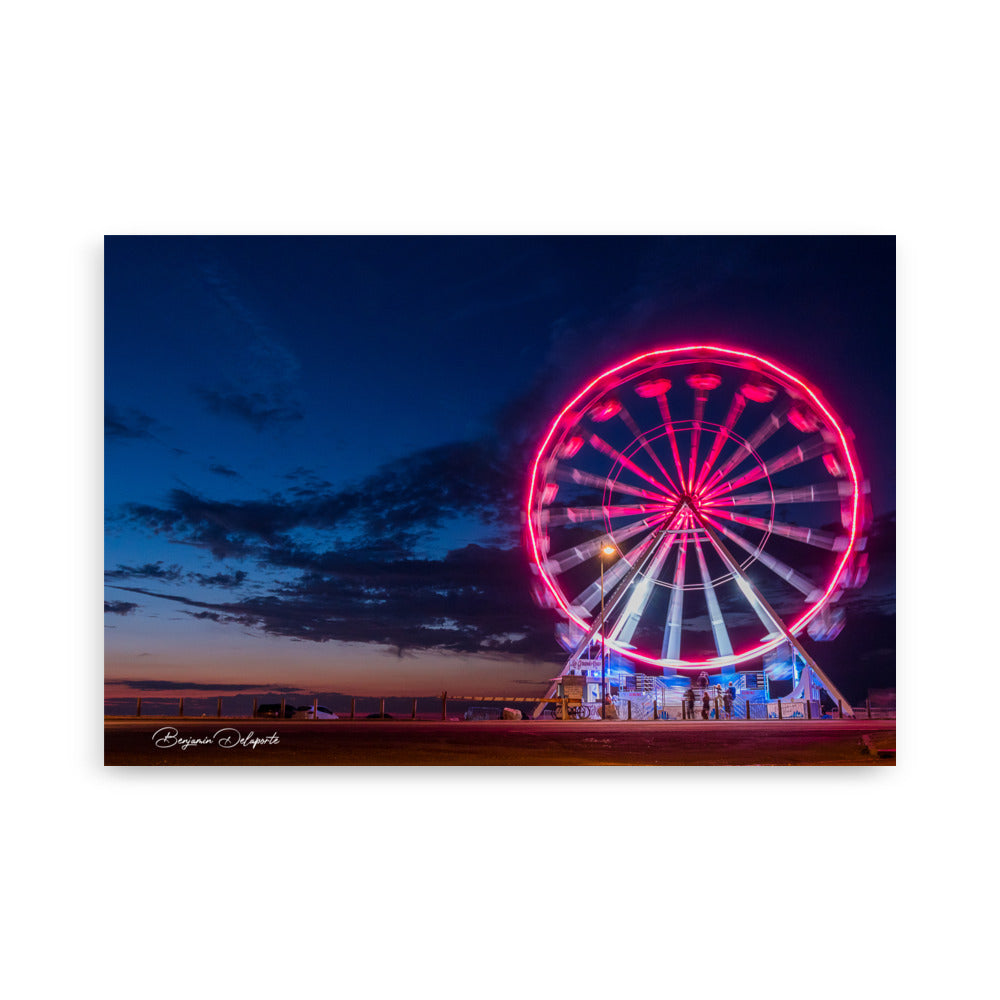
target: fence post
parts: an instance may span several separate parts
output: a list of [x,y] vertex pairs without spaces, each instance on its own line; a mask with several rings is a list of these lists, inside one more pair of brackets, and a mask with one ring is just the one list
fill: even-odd
[[257,698],[254,696],[252,704],[252,710],[251,717],[256,717],[257,713]]
[[285,719],[286,700],[283,696],[280,705],[280,718]]
[[411,717],[415,722],[417,715],[417,698],[413,698],[412,703],[412,712]]
[[627,721],[632,721],[632,703],[630,698],[627,702]]
[[811,710],[811,702],[807,697],[806,702],[806,713],[807,719],[812,719]]
[[184,699],[181,697],[178,704],[178,717],[183,717],[183,705]]
[[356,697],[352,695],[351,702],[350,717],[352,720],[355,719],[355,715]]
[[778,708],[778,719],[781,720],[783,719],[782,703],[780,698],[777,702]]
[[838,718],[843,719],[842,699],[838,699]]
[[443,691],[441,695],[441,700],[442,704],[441,715],[442,721],[447,721],[447,691]]
[[655,695],[654,695],[652,707],[652,721],[658,721],[658,708],[656,700]]
[[217,718],[221,718],[222,697],[217,698]]
[[569,717],[568,712],[568,702],[564,693],[561,697],[561,718],[563,721],[567,721]]
[[385,699],[383,696],[380,700],[380,718],[384,718],[385,714]]
[[720,721],[720,710],[719,699],[717,695],[714,700],[715,716],[716,721]]
[[313,717],[314,721],[318,719],[318,697],[314,698],[313,711]]
[[872,718],[871,711],[871,706],[870,697],[866,697],[867,718],[870,720]]

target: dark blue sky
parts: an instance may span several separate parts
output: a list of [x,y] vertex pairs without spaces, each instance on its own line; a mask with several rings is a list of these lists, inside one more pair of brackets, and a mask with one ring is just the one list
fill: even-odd
[[[640,349],[700,340],[756,350],[788,365],[818,386],[855,434],[874,509],[886,527],[895,508],[895,241],[891,238],[113,238],[106,239],[105,345],[108,677],[116,681],[300,686],[313,689],[431,692],[467,679],[470,688],[548,677],[558,656],[551,614],[531,606],[517,510],[531,447],[553,415],[584,380]],[[872,577],[880,602],[861,611],[889,622],[894,581],[894,544]],[[838,643],[855,658],[885,649],[888,628],[849,630]]]

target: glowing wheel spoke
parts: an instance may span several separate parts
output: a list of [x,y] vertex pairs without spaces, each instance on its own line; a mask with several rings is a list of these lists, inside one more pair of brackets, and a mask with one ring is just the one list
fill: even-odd
[[613,531],[609,534],[602,534],[587,542],[567,549],[548,557],[547,561],[557,572],[561,573],[596,556],[602,545],[606,543],[609,537],[618,545],[627,540],[660,523],[666,515],[659,515],[634,522]]
[[762,492],[721,496],[703,502],[702,507],[731,506],[751,506],[779,504],[825,502],[840,499],[852,494],[850,483],[840,482],[788,489],[781,489],[770,492]]
[[675,462],[682,493],[686,488],[683,472],[682,462],[680,456],[673,425],[665,393],[661,393],[656,398],[667,433]]
[[733,575],[735,581],[740,591],[757,616],[769,634],[777,628],[778,624],[761,603],[753,589],[743,577],[739,568],[719,543],[712,533],[708,533],[708,538],[725,565]]
[[784,409],[771,413],[750,437],[744,442],[740,443],[724,464],[714,473],[705,485],[707,491],[726,476],[779,429],[784,422]]
[[745,407],[746,401],[742,393],[737,392],[734,396],[724,425],[716,435],[711,449],[695,481],[694,492],[698,491],[719,456],[724,445],[737,420]]
[[779,521],[771,521],[756,517],[729,512],[715,511],[710,513],[713,518],[723,518],[766,532],[771,532],[816,547],[832,551],[843,551],[847,544],[847,536],[839,536],[828,532],[790,524]]
[[[671,527],[679,512],[679,508],[675,508],[655,532],[646,538],[628,554],[633,563],[624,577],[605,602],[604,623],[627,592],[629,587],[653,549],[653,544]],[[601,617],[589,626],[577,645],[572,657],[578,657],[593,639],[601,625]]]
[[708,517],[709,521],[723,534],[755,558],[780,578],[794,587],[808,597],[817,596],[823,592],[817,585],[803,575],[772,555],[754,545],[719,522],[712,517]]
[[705,406],[707,399],[707,393],[700,390],[696,392],[695,408],[690,449],[687,482],[693,488],[695,481],[695,473]]
[[650,475],[612,446],[595,434],[592,434],[588,440],[589,444],[597,450],[616,461],[659,490],[669,495],[669,489]]
[[635,588],[622,614],[609,634],[609,638],[625,642],[630,642],[651,596],[655,581],[659,576],[671,548],[678,535],[672,532],[660,542],[647,570],[643,573],[643,579]]
[[709,613],[710,622],[718,656],[729,656],[734,653],[718,600],[708,571],[706,559],[698,537],[694,536],[693,541]]
[[825,439],[820,438],[809,442],[795,446],[776,458],[750,470],[736,479],[719,486],[709,492],[708,498],[712,499],[723,493],[731,491],[758,480],[804,463],[825,453],[832,447]]
[[[600,578],[599,576],[578,595],[573,602],[573,606],[583,607],[592,614],[600,599]],[[619,557],[604,573],[606,593],[612,591],[627,573],[631,567],[631,563],[627,559]],[[647,539],[638,544],[632,552],[641,555]]]
[[647,490],[614,481],[609,478],[595,475],[574,468],[558,467],[555,471],[554,478],[575,483],[579,485],[588,485],[603,491],[607,488],[611,488],[616,492],[651,500],[666,504],[675,502],[677,498],[663,493],[653,493]]
[[656,466],[671,488],[678,494],[682,491],[673,480],[667,471],[627,409],[623,407],[618,414],[637,440],[653,460]]
[[656,505],[573,507],[551,511],[548,516],[549,525],[559,525],[569,523],[584,523],[603,520],[605,516],[612,518],[642,514],[650,514],[664,511],[668,508],[665,503]]

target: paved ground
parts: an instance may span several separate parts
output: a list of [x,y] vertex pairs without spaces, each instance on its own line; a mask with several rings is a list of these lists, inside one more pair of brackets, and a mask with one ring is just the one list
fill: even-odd
[[895,747],[895,720],[648,722],[530,722],[320,721],[245,719],[105,719],[105,765],[110,765],[622,765],[893,765],[894,757],[879,758],[868,752],[862,740],[865,735],[876,749]]

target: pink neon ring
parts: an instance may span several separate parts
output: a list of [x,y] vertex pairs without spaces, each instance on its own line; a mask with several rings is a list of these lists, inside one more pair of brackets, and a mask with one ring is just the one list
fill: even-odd
[[[861,486],[857,462],[847,432],[815,388],[797,376],[764,357],[750,352],[712,345],[691,345],[644,352],[607,370],[592,380],[567,403],[551,423],[532,463],[525,504],[527,536],[530,556],[548,592],[569,619],[586,632],[590,626],[572,611],[562,592],[546,569],[532,512],[540,464],[557,430],[570,412],[600,383],[629,368],[651,360],[680,363],[681,356],[698,352],[692,362],[711,361],[713,355],[721,363],[737,367],[748,367],[753,371],[769,370],[783,380],[796,386],[826,419],[838,440],[847,464],[847,473],[851,486],[851,512],[848,542],[823,595],[788,627],[793,634],[799,634],[830,601],[844,575],[858,540],[861,511]],[[783,643],[784,637],[780,636],[743,652],[701,661],[671,661],[653,658],[623,647],[613,639],[606,638],[607,647],[634,661],[654,667],[669,665],[685,671],[708,667],[714,669],[758,658]],[[650,379],[648,368],[642,375]]]

